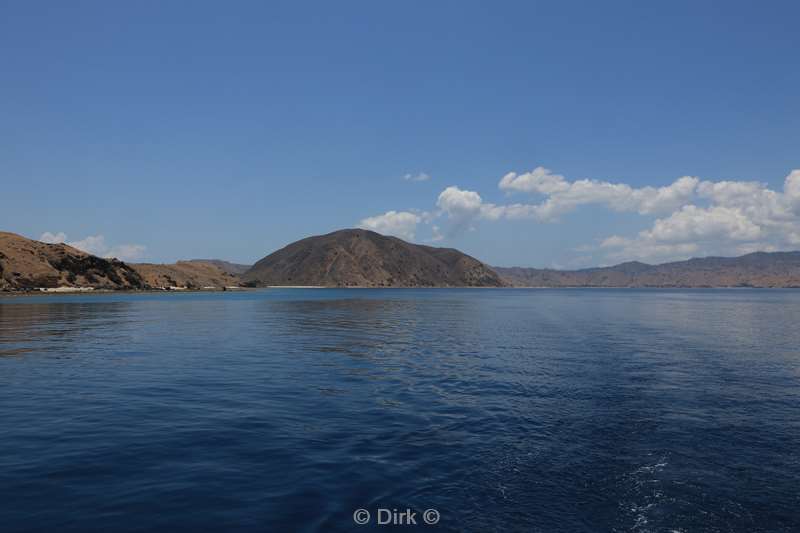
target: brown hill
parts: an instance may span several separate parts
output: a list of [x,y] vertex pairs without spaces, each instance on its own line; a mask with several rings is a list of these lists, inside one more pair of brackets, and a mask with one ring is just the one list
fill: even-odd
[[205,263],[214,265],[223,271],[233,276],[239,276],[243,274],[253,266],[249,265],[234,263],[228,261],[216,259],[191,259],[183,262],[194,263]]
[[715,287],[800,287],[800,252],[758,252],[734,258],[715,257],[697,258],[684,261],[652,265],[636,262],[623,263],[616,266],[569,271],[513,267],[509,268],[493,267],[507,283],[519,287],[682,287],[692,288]]
[[75,287],[88,287],[110,289],[138,289],[145,288],[145,282],[139,274],[128,265],[115,259],[104,259],[86,253],[64,244],[48,244],[33,240],[9,232],[0,232],[0,290],[14,290],[40,288]]
[[440,248],[411,244],[399,239],[360,229],[347,229],[320,236],[309,237],[291,244],[260,260],[241,277],[245,283],[254,286],[325,286],[408,287],[499,287],[505,284],[493,270],[479,261],[454,249]]
[[194,261],[179,261],[173,264],[157,264],[143,263],[131,265],[140,275],[148,286],[152,288],[185,287],[191,289],[212,288],[221,288],[239,285],[239,278],[226,272],[214,264],[196,260]]

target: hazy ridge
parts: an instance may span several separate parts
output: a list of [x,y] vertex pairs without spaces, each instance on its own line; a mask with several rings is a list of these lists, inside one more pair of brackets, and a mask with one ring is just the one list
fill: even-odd
[[573,271],[516,267],[493,267],[510,285],[518,287],[657,287],[661,288],[678,287],[694,288],[715,287],[761,287],[765,288],[800,287],[800,252],[758,252],[736,257],[729,258],[721,257],[694,258],[690,260],[653,265],[637,262],[630,262],[608,267],[591,268]]

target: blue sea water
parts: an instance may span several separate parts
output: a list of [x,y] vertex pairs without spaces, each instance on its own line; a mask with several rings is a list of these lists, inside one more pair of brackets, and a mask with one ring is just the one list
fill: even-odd
[[[775,532],[800,530],[800,290],[352,290],[271,289],[239,293],[63,295],[0,298],[0,531],[310,531]],[[377,525],[392,509],[413,511],[417,526]],[[426,526],[422,515],[427,508],[438,511],[439,523]],[[353,522],[357,508],[371,513],[366,526]]]

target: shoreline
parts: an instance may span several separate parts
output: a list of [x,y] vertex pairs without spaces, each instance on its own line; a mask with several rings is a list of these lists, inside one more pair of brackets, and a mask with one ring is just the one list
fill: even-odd
[[61,290],[53,291],[31,290],[27,291],[13,290],[12,291],[0,290],[0,298],[7,297],[23,297],[62,296],[88,295],[133,294],[180,294],[215,293],[252,291],[255,288],[245,287],[236,287],[238,288],[215,289],[182,289],[178,290],[154,289],[97,289],[77,288],[74,290]]
[[124,289],[95,289],[79,288],[75,290],[45,291],[34,290],[28,291],[0,291],[0,298],[23,297],[67,296],[84,295],[143,294],[188,294],[238,292],[252,292],[261,290],[280,289],[307,289],[406,290],[475,289],[508,290],[582,290],[586,289],[599,290],[644,290],[655,291],[686,290],[690,291],[701,290],[796,290],[800,287],[794,286],[761,287],[723,286],[695,287],[682,286],[666,287],[612,287],[590,286],[563,286],[557,287],[547,286],[481,287],[468,286],[460,287],[451,286],[447,287],[384,287],[362,286],[267,286],[265,287],[245,287],[224,289],[187,289],[175,290],[153,289],[130,290]]

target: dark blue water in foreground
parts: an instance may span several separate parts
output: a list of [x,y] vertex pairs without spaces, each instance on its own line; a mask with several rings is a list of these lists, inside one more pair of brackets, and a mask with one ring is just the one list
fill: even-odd
[[[394,529],[374,524],[379,508],[415,510],[418,530],[584,532],[800,531],[800,291],[714,290],[676,291],[588,290],[295,290],[211,294],[50,296],[0,299],[0,531],[377,531]],[[373,514],[367,526],[355,526],[352,513],[361,507]],[[437,526],[424,526],[422,511],[435,508],[441,516]]]

